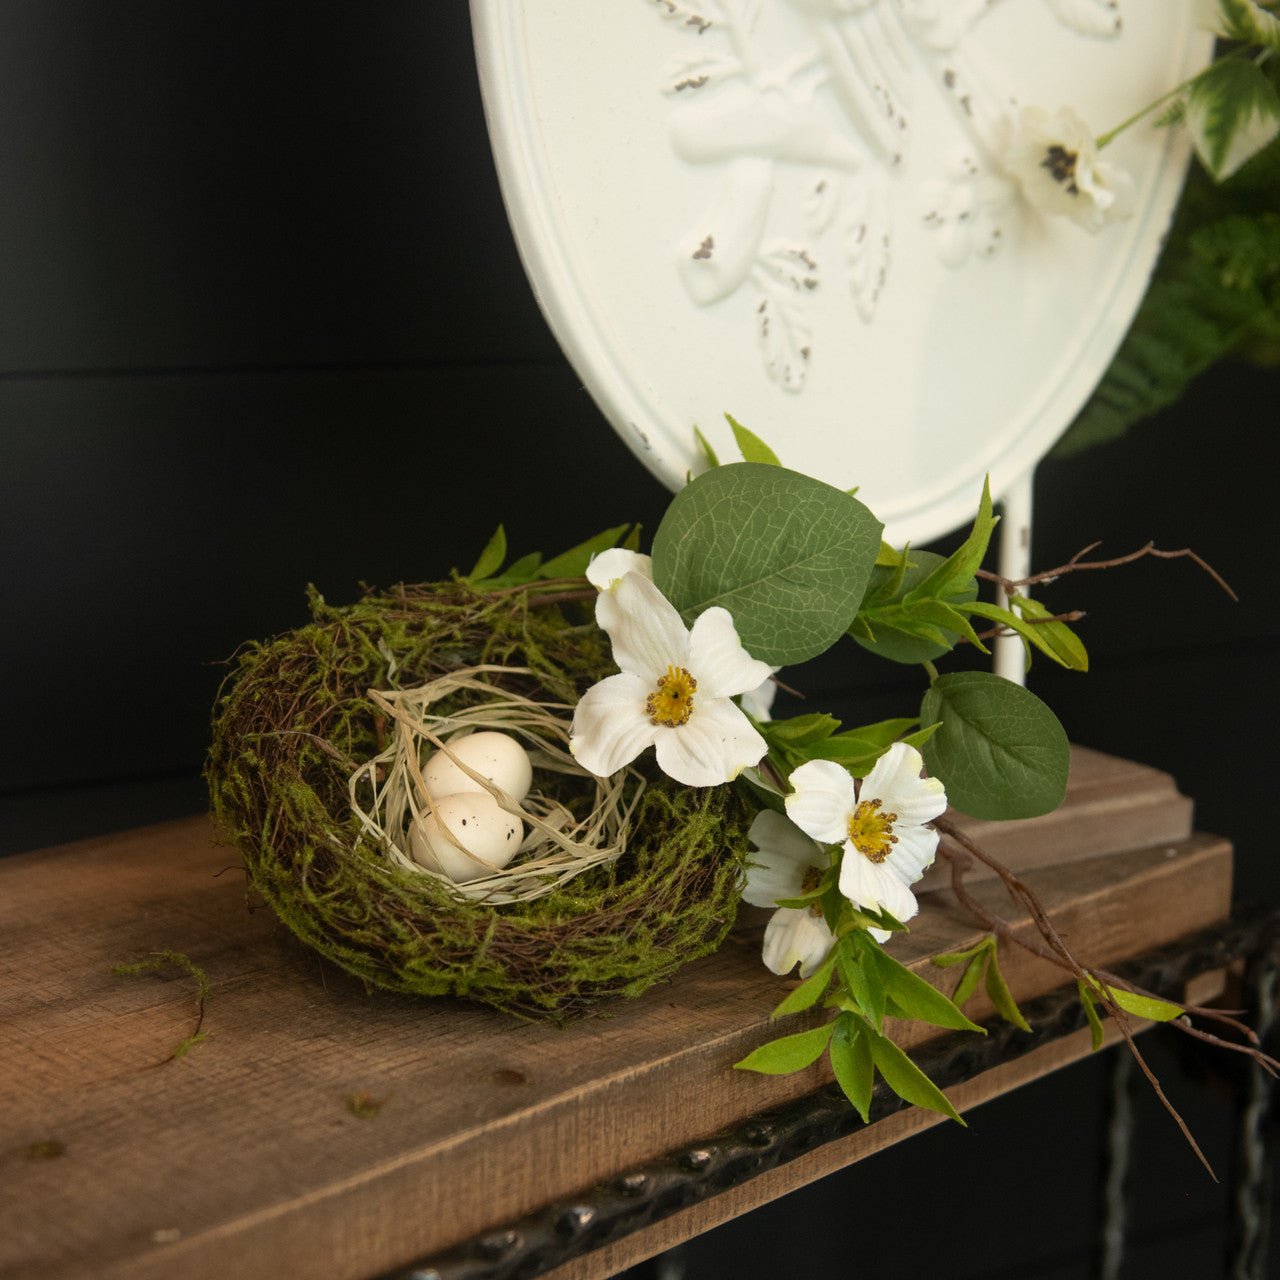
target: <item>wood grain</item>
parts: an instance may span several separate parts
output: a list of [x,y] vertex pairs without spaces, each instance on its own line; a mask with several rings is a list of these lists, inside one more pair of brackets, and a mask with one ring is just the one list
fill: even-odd
[[[767,1020],[783,986],[759,964],[760,914],[751,913],[720,953],[689,967],[670,985],[563,1028],[517,1022],[465,1005],[368,992],[297,945],[264,910],[249,912],[237,860],[204,820],[188,820],[6,860],[0,873],[0,1276],[256,1277],[303,1273],[339,1279],[365,1276],[423,1257],[747,1116],[810,1092],[824,1081],[819,1068],[785,1079],[731,1072],[731,1064],[777,1031]],[[1230,850],[1220,839],[1195,838],[1034,872],[1030,877],[1073,946],[1098,964],[1114,962],[1222,919],[1229,906]],[[178,972],[124,979],[111,968],[165,949],[183,952],[206,971],[214,987],[204,1024],[211,1037],[180,1060],[159,1065],[193,1025],[193,982]],[[943,894],[929,895],[897,955],[928,973],[927,956],[979,936]],[[1016,995],[1026,999],[1060,984],[1058,970],[1011,952],[1004,967]],[[356,1092],[384,1102],[374,1118],[356,1118],[345,1103]],[[973,888],[994,911],[1010,910],[995,882]],[[64,1155],[32,1159],[33,1143],[59,1142]],[[918,1042],[918,1029],[903,1028],[902,1044]]]

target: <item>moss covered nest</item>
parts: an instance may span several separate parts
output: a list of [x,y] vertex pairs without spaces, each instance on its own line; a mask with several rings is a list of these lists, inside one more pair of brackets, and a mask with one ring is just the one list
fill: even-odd
[[214,816],[244,855],[251,883],[298,938],[343,968],[376,986],[419,995],[454,995],[527,1014],[565,1014],[607,997],[636,995],[719,946],[735,915],[749,813],[731,787],[690,790],[653,772],[632,816],[625,851],[618,861],[589,869],[535,901],[496,905],[465,900],[433,877],[396,865],[368,834],[350,807],[350,774],[385,747],[390,726],[368,690],[411,687],[463,668],[485,665],[524,670],[500,678],[521,695],[572,704],[590,684],[614,669],[596,626],[571,622],[555,605],[537,604],[525,590],[484,596],[459,581],[398,587],[345,607],[331,607],[313,593],[311,624],[244,650],[217,703],[207,770]]

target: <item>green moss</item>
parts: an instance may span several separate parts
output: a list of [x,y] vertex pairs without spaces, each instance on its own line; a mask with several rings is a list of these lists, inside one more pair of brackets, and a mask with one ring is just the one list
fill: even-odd
[[243,851],[252,884],[300,939],[348,971],[379,987],[423,995],[455,995],[526,1014],[564,1013],[605,997],[638,994],[719,945],[734,917],[748,814],[730,787],[691,790],[654,776],[637,810],[626,855],[611,867],[595,868],[535,902],[497,906],[458,902],[437,880],[393,867],[369,841],[347,806],[347,779],[352,769],[381,750],[387,726],[365,694],[370,687],[413,686],[453,669],[484,663],[529,668],[535,676],[510,676],[510,686],[532,697],[569,702],[612,667],[595,625],[574,625],[555,608],[532,606],[525,592],[485,597],[457,582],[404,587],[337,609],[312,595],[312,624],[245,651],[218,704],[207,772],[215,818]]

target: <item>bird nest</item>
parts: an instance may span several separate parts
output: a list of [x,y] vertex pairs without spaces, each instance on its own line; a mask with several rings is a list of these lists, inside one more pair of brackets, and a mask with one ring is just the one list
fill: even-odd
[[[584,773],[567,751],[567,721],[581,692],[612,669],[602,636],[592,622],[578,623],[521,591],[485,596],[456,581],[397,588],[336,609],[313,595],[311,624],[243,651],[217,705],[207,772],[215,818],[242,851],[252,885],[303,943],[369,983],[405,993],[460,996],[522,1013],[565,1013],[606,997],[637,994],[720,944],[735,914],[749,815],[730,786],[696,790],[633,770],[604,781]],[[520,738],[534,756],[536,787],[518,809],[531,831],[517,859],[502,872],[461,886],[415,865],[404,851],[404,826],[424,802],[414,776],[424,751],[477,727],[502,729]]]

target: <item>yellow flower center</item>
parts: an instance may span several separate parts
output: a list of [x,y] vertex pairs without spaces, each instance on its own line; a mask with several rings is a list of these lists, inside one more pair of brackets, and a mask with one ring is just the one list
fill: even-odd
[[697,688],[697,682],[687,669],[669,664],[666,674],[660,677],[653,692],[649,694],[646,703],[646,711],[652,724],[673,727],[681,726],[689,720],[693,707],[693,696]]
[[893,832],[893,825],[898,819],[898,814],[891,812],[881,812],[881,799],[875,798],[858,804],[849,820],[848,826],[849,840],[872,863],[881,863],[887,858],[898,838]]

